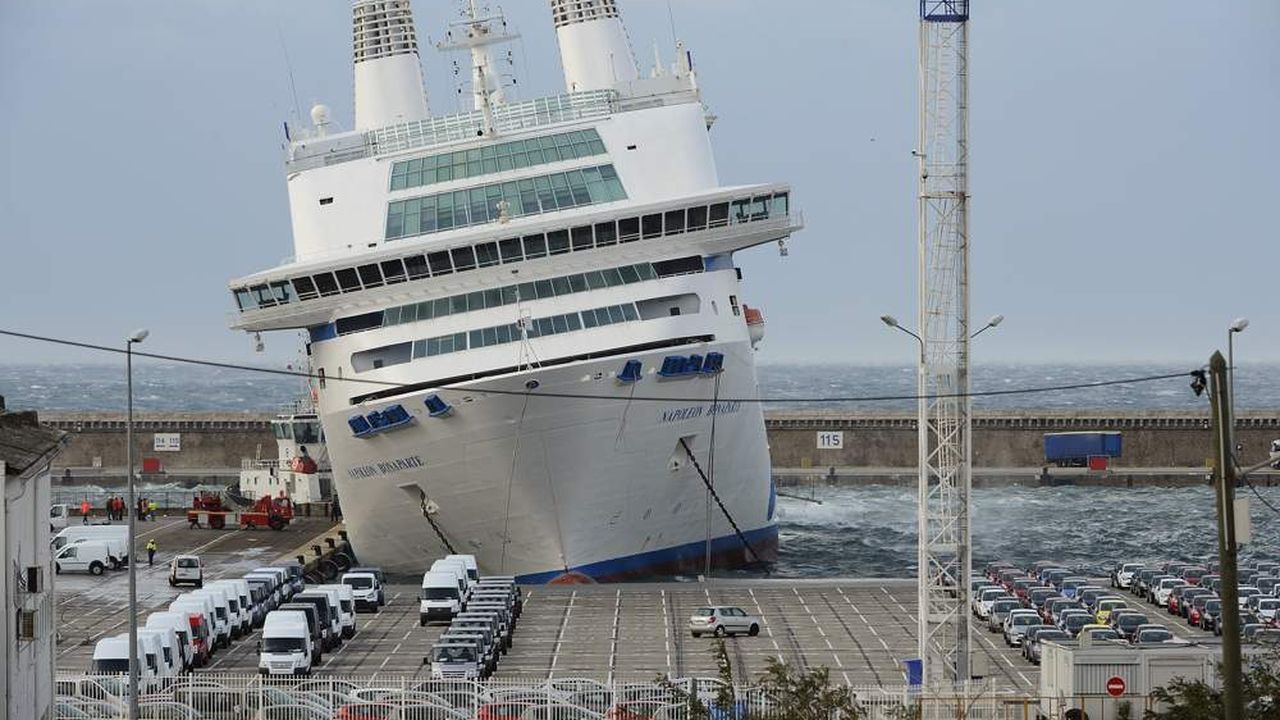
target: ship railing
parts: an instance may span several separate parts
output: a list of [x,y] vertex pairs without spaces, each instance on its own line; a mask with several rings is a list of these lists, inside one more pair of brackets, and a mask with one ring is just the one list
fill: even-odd
[[[396,124],[366,132],[359,136],[335,136],[331,141],[321,137],[310,137],[299,130],[299,137],[306,141],[292,145],[286,166],[291,172],[339,164],[360,159],[476,138],[485,134],[485,117],[480,110]],[[492,112],[494,130],[498,133],[512,132],[562,123],[608,116],[618,110],[618,92],[611,90],[594,90],[534,99],[495,107]]]
[[241,470],[276,470],[280,468],[280,461],[277,459],[262,459],[242,458],[241,465]]

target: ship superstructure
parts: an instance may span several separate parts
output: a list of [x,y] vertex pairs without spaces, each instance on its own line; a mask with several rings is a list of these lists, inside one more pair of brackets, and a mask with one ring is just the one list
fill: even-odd
[[492,49],[509,36],[501,17],[469,2],[440,47],[463,53],[472,66],[474,110],[449,116],[430,116],[408,0],[358,0],[354,6],[356,121],[353,131],[335,132],[326,107],[312,109],[313,127],[292,131],[286,163],[296,256],[284,265],[231,283],[238,310],[233,326],[250,332],[305,328],[335,484],[352,540],[363,561],[404,573],[421,572],[428,559],[448,552],[474,553],[486,572],[518,575],[524,582],[619,578],[702,569],[709,555],[719,568],[774,558],[778,536],[764,424],[757,397],[754,351],[762,325],[744,303],[733,252],[767,243],[781,243],[802,225],[787,184],[721,186],[691,55],[679,46],[674,65],[640,76],[615,0],[552,0],[551,7],[565,72],[565,94],[517,102],[504,95]]

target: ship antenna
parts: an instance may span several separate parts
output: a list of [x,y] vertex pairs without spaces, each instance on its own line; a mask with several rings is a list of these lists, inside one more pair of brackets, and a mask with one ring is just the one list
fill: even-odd
[[451,24],[444,40],[435,46],[442,51],[468,51],[471,55],[473,110],[483,113],[485,134],[492,134],[494,130],[494,108],[505,104],[505,97],[500,75],[496,70],[490,48],[517,39],[519,35],[508,31],[505,18],[500,11],[495,14],[480,6],[476,0],[463,0],[462,19]]
[[296,87],[294,72],[292,66],[290,57],[282,29],[277,21],[276,26],[277,32],[285,62],[288,76],[293,104],[294,117],[301,122],[300,107]]

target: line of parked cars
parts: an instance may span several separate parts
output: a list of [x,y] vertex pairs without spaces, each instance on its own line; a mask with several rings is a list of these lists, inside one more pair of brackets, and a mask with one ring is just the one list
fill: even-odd
[[[1129,562],[1117,564],[1111,575],[1111,583],[1115,588],[1129,591],[1132,595],[1185,620],[1187,624],[1218,635],[1222,635],[1222,578],[1212,563],[1203,565],[1172,561],[1155,564]],[[1280,562],[1257,560],[1238,568],[1237,595],[1242,634],[1246,640],[1260,642],[1280,642],[1280,568]]]
[[423,576],[420,597],[420,625],[442,620],[450,623],[422,663],[430,666],[432,678],[474,680],[488,678],[496,669],[500,658],[512,647],[515,625],[522,611],[523,601],[522,592],[512,576],[480,576],[474,556],[457,554],[436,561]]
[[1112,589],[1094,583],[1089,577],[1052,561],[1040,561],[1023,570],[1005,562],[995,562],[986,566],[983,577],[972,581],[973,615],[986,622],[990,632],[1001,632],[1007,645],[1021,648],[1023,656],[1034,665],[1040,663],[1043,642],[1076,640],[1084,636],[1094,642],[1125,642],[1133,644],[1180,642],[1168,628],[1152,621],[1148,615]]

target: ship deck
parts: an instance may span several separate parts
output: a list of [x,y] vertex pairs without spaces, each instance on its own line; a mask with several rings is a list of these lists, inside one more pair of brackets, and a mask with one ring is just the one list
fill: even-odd
[[[517,626],[513,649],[499,662],[498,679],[542,679],[562,677],[649,681],[658,676],[715,676],[712,639],[691,637],[686,626],[693,609],[708,604],[736,605],[762,618],[762,630],[758,637],[734,637],[725,641],[736,677],[756,680],[772,657],[806,668],[829,667],[832,680],[858,686],[902,686],[901,661],[915,656],[915,580],[905,579],[787,579],[777,578],[599,585],[526,587],[524,614]],[[302,518],[285,530],[191,530],[181,517],[162,517],[156,522],[139,525],[140,546],[154,536],[160,548],[155,567],[139,566],[138,585],[142,621],[186,589],[167,586],[167,561],[174,553],[192,552],[204,558],[207,579],[238,576],[256,567],[293,557],[295,551],[332,527],[319,518]],[[338,650],[326,654],[315,676],[427,675],[421,659],[445,626],[419,627],[415,585],[393,584],[387,588],[388,605],[376,614],[357,615],[357,635]],[[127,631],[127,574],[109,571],[105,576],[61,575],[56,579],[58,635],[57,670],[87,673],[95,640]],[[1038,688],[1038,668],[1023,659],[1018,648],[1007,648],[1000,635],[974,624],[976,662],[999,687],[1026,692]],[[256,633],[219,652],[202,673],[255,673],[257,668]],[[1211,640],[1210,636],[1153,610],[1179,637]]]

